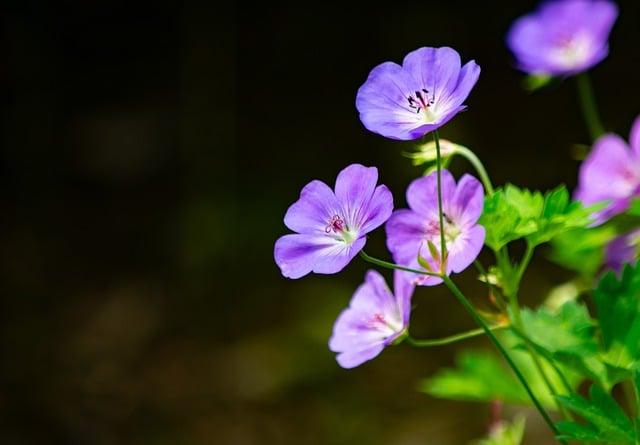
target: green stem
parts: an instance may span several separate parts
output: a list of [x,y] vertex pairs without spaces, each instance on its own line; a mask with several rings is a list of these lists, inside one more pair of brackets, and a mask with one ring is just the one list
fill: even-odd
[[483,184],[488,195],[492,195],[494,193],[494,189],[489,177],[482,163],[478,157],[472,151],[465,147],[461,146],[456,146],[455,153],[459,154],[464,157],[470,162],[477,172]]
[[439,218],[440,241],[441,273],[445,275],[446,269],[446,249],[444,229],[444,216],[442,208],[442,196],[441,183],[442,163],[438,130],[437,129],[433,131],[433,136],[436,147],[437,180],[437,195]]
[[381,267],[394,270],[400,270],[408,272],[437,277],[441,276],[438,274],[405,267],[393,263],[378,259],[369,255],[365,252],[362,249],[359,253],[360,257],[366,261]]
[[[442,338],[436,339],[415,339],[409,335],[406,337],[407,342],[416,347],[427,347],[447,345],[460,341],[476,337],[485,334],[484,329],[480,328],[478,329],[472,330]],[[490,330],[495,331],[503,330],[509,327],[508,325],[498,325],[496,326],[490,327]]]
[[576,78],[578,91],[582,110],[592,141],[594,141],[605,132],[600,119],[596,104],[595,97],[591,83],[587,73],[578,74]]
[[[518,379],[531,399],[536,408],[554,434],[558,436],[558,431],[549,415],[546,411],[533,392],[522,374],[513,360],[486,323],[478,313],[470,302],[448,276],[444,275],[443,279],[446,285],[474,320],[474,321],[480,325],[491,341],[499,351],[516,375]],[[562,440],[561,443],[567,443]]]

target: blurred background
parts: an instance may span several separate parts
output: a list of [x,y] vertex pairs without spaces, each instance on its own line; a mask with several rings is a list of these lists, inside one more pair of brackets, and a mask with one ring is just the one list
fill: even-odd
[[[451,46],[482,66],[482,77],[468,100],[469,109],[441,130],[443,137],[471,147],[483,159],[496,185],[509,181],[531,188],[550,188],[562,182],[574,187],[578,163],[572,156],[574,145],[588,143],[572,79],[531,96],[525,92],[503,40],[512,19],[534,7],[535,1],[421,1],[374,6],[371,2],[344,2],[340,7],[316,2],[227,7],[209,2],[133,2],[121,0],[5,0],[1,5],[0,76],[1,129],[0,196],[0,442],[11,444],[443,444],[463,444],[484,434],[491,417],[487,405],[436,400],[415,390],[419,380],[452,363],[462,347],[491,349],[483,338],[453,347],[416,350],[404,345],[386,350],[378,359],[351,371],[341,370],[326,346],[334,320],[360,282],[368,266],[356,260],[339,276],[312,276],[295,281],[282,278],[271,257],[275,240],[287,231],[282,222],[284,212],[311,178],[333,183],[337,172],[352,161],[380,167],[380,180],[393,190],[397,208],[404,206],[404,187],[422,172],[401,155],[415,145],[390,141],[367,132],[360,124],[354,104],[355,93],[373,66],[386,60],[401,61],[406,53],[421,46]],[[632,120],[640,111],[640,5],[631,0],[619,2],[621,15],[611,37],[610,57],[591,73],[606,129],[627,135]],[[438,337],[474,327],[472,323],[443,288],[422,288],[416,294],[412,330],[416,337]],[[524,295],[531,304],[569,275],[545,260],[543,250],[528,273]],[[551,443],[535,413],[529,413],[527,444]],[[472,272],[459,276],[460,285],[482,306],[482,291]],[[387,259],[382,231],[372,235],[368,251]],[[458,174],[469,167],[459,159],[452,167]]]

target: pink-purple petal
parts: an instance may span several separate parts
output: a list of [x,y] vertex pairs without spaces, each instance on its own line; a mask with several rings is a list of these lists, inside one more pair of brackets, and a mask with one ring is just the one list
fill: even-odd
[[376,187],[378,176],[377,168],[373,167],[368,167],[358,164],[352,164],[340,172],[337,178],[335,188],[335,193],[342,210],[342,214],[346,219],[347,225],[354,228],[360,227],[365,216],[365,212],[368,207]]
[[341,367],[347,369],[351,369],[371,360],[380,354],[385,347],[384,343],[378,343],[380,344],[373,345],[366,349],[353,351],[347,351],[340,353],[336,356],[336,360]]
[[305,234],[318,234],[323,232],[328,222],[331,218],[341,208],[333,191],[325,183],[315,180],[308,184],[302,189],[299,200],[290,206],[285,216],[284,221],[286,226],[293,231]]
[[361,224],[360,233],[363,234],[369,233],[383,224],[388,220],[392,213],[393,209],[393,197],[389,189],[385,185],[381,185],[376,188],[370,201],[366,209],[363,209],[363,217]]
[[423,47],[409,53],[404,59],[402,65],[404,69],[410,73],[417,82],[421,88],[428,90],[428,95],[434,95],[440,99],[446,99],[456,88],[461,67],[460,55],[454,50],[448,47],[435,48],[429,47]]
[[457,273],[461,272],[471,265],[478,256],[483,246],[485,238],[485,228],[479,225],[476,225],[461,233],[454,242],[447,246],[448,251],[447,264],[448,270]]
[[588,205],[598,203],[602,201],[622,199],[629,196],[634,190],[636,186],[634,178],[637,174],[633,169],[635,163],[631,156],[631,152],[624,141],[618,135],[607,134],[596,141],[592,151],[581,166],[579,177],[579,186],[575,197]]
[[465,173],[458,183],[450,208],[451,217],[455,219],[462,225],[466,225],[475,224],[478,220],[483,211],[484,199],[484,190],[482,184],[475,177]]
[[336,273],[343,269],[365,244],[364,238],[360,239],[350,245],[323,235],[291,234],[282,237],[277,240],[274,250],[274,256],[276,263],[280,268],[283,276],[294,279],[300,278],[311,272],[326,274]]
[[411,261],[417,258],[421,248],[425,243],[425,219],[418,213],[408,209],[403,209],[394,211],[385,226],[387,238],[387,247],[392,254],[394,261],[406,265]]
[[[435,172],[427,176],[424,176],[412,181],[407,190],[406,197],[410,208],[423,216],[429,217],[438,214],[437,176]],[[449,171],[441,170],[441,181],[442,203],[451,202],[456,190],[456,185],[455,180]]]

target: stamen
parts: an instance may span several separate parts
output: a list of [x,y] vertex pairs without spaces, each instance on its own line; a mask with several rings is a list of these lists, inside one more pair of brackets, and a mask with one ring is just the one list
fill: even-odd
[[407,100],[410,108],[415,109],[417,114],[424,109],[428,108],[435,103],[435,94],[429,99],[429,90],[424,88],[423,89],[414,91],[414,95],[407,96]]
[[332,218],[329,222],[329,223],[325,228],[325,233],[329,234],[332,230],[335,233],[339,233],[344,231],[345,227],[344,221],[343,220],[340,216],[336,214]]

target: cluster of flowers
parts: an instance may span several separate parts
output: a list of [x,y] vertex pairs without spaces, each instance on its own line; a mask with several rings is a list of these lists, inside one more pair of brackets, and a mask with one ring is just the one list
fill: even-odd
[[[387,346],[401,341],[407,334],[414,286],[431,286],[441,284],[444,276],[463,271],[477,258],[484,244],[485,230],[478,222],[483,210],[484,190],[480,181],[466,173],[457,181],[449,171],[442,170],[414,180],[405,192],[409,209],[394,210],[392,194],[386,186],[378,184],[378,169],[353,163],[339,173],[333,190],[321,181],[312,181],[303,188],[299,199],[287,211],[284,222],[295,233],[282,236],[275,244],[274,258],[284,277],[299,278],[311,273],[332,274],[341,271],[364,247],[368,233],[385,224],[388,248],[396,264],[416,272],[395,270],[393,293],[379,272],[367,271],[364,283],[355,292],[349,306],[337,319],[329,344],[341,367],[351,368],[375,357]],[[369,130],[388,138],[399,140],[415,140],[441,127],[465,108],[464,103],[479,78],[480,68],[473,60],[462,66],[459,54],[454,49],[424,47],[408,53],[401,65],[388,61],[375,67],[357,93],[356,104],[363,125]],[[617,7],[607,0],[564,0],[542,4],[539,10],[516,21],[506,39],[517,60],[518,67],[529,74],[549,76],[571,76],[587,70],[604,59],[608,52],[608,37],[617,16]],[[607,134],[597,140],[592,151],[581,167],[576,198],[587,204],[607,201],[607,205],[594,216],[597,225],[626,209],[633,197],[640,195],[640,117],[634,124],[629,147],[617,135]],[[612,264],[625,262],[635,251],[634,244],[639,237],[637,231],[612,242],[608,250]]]

